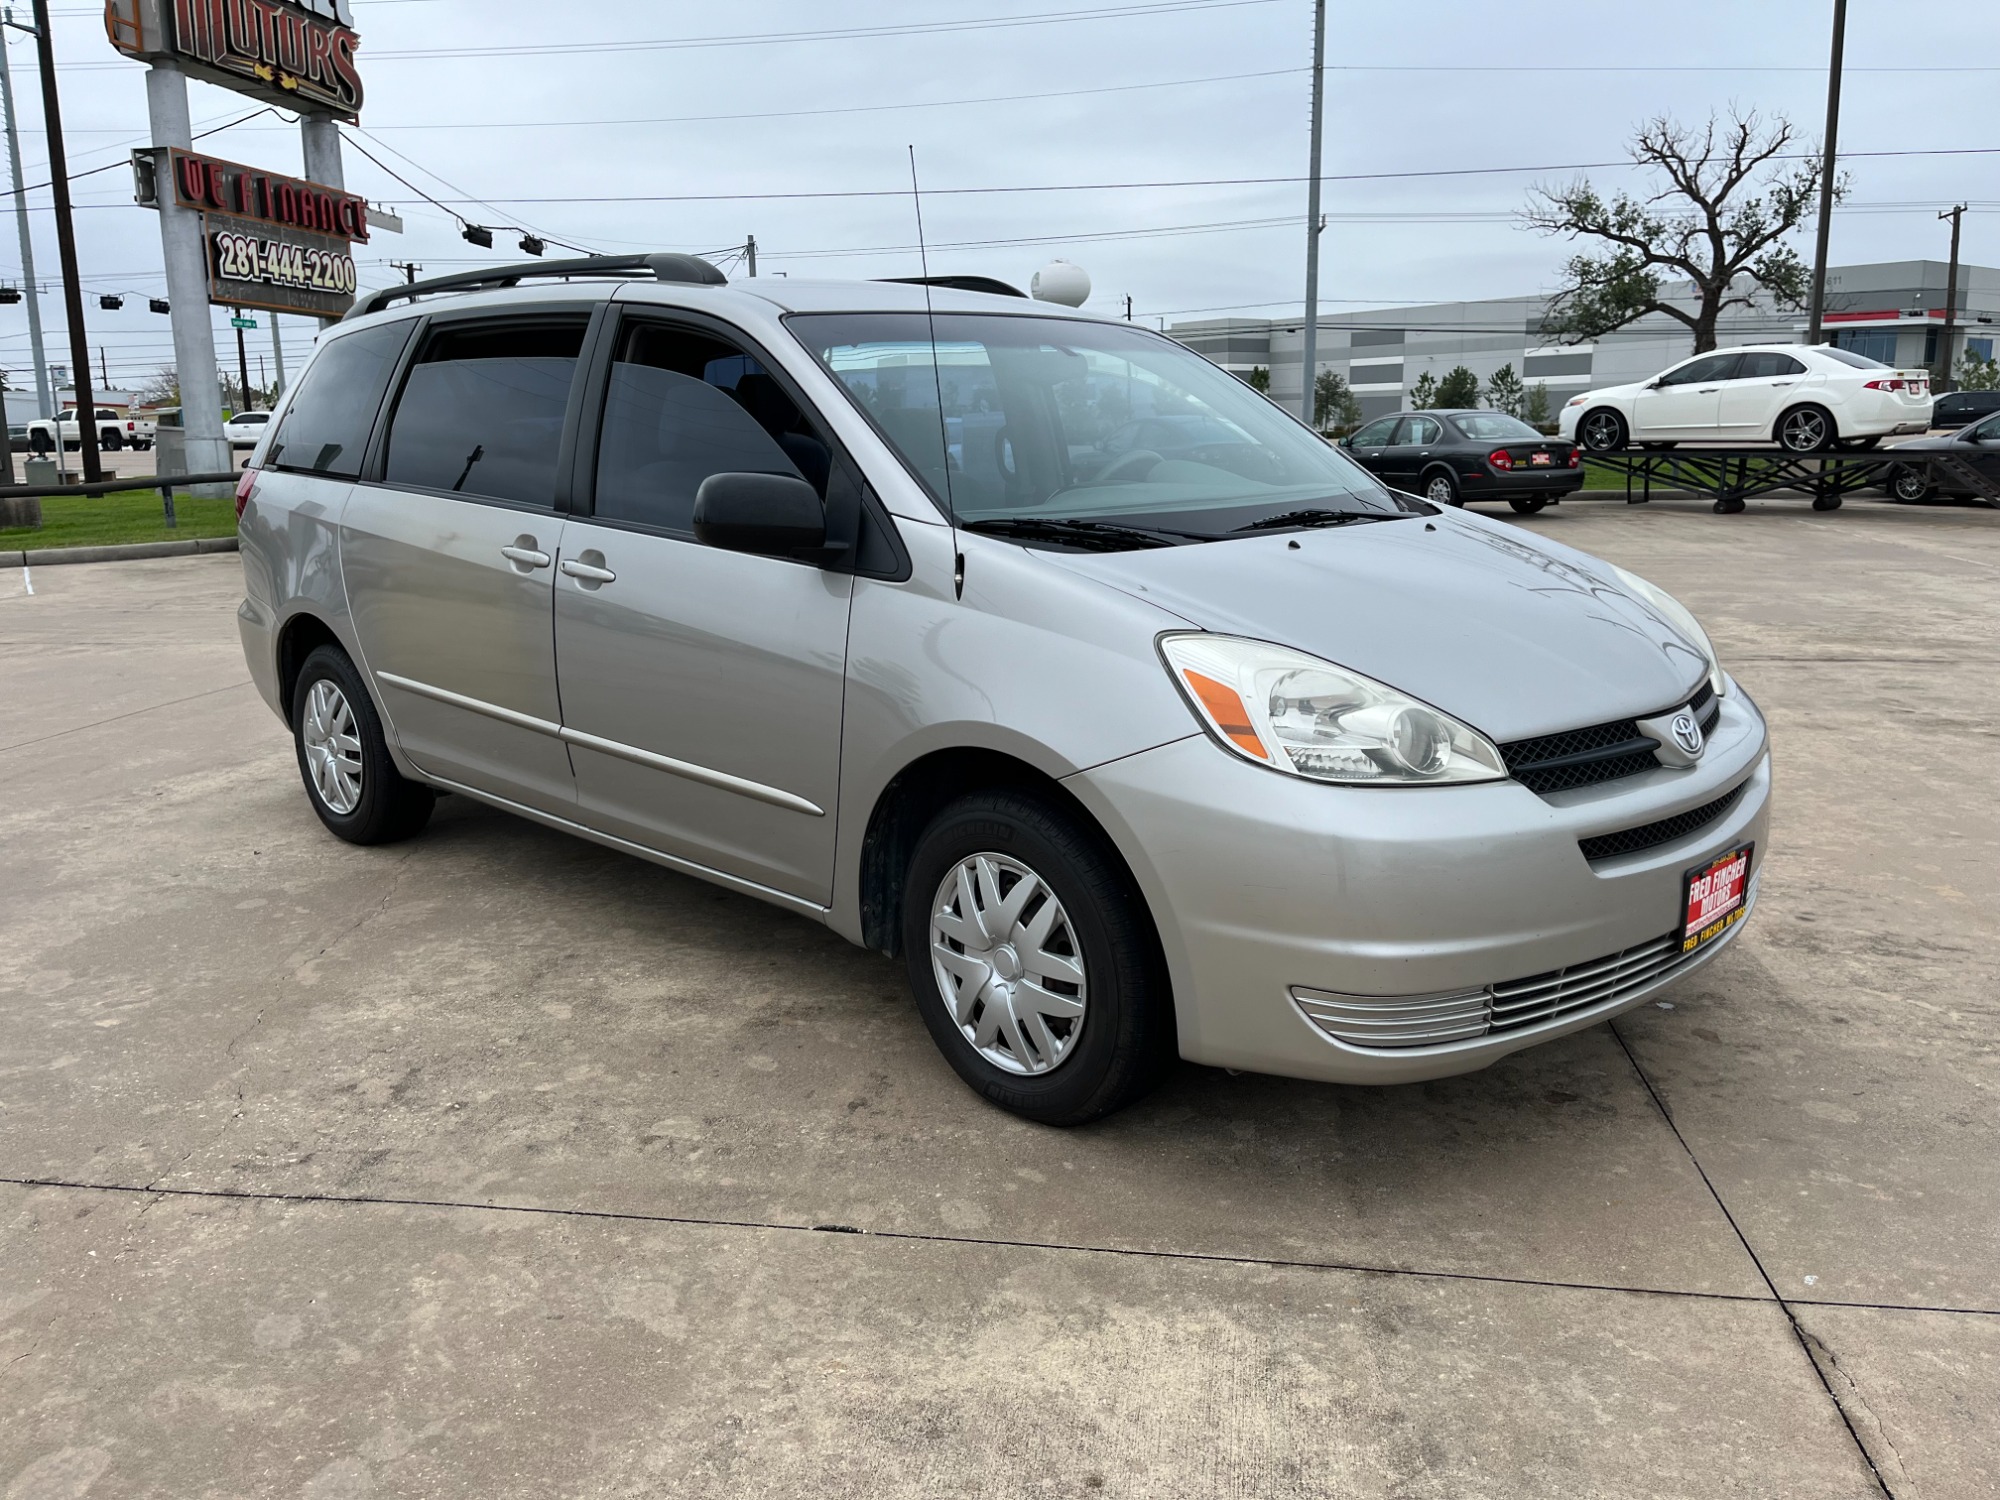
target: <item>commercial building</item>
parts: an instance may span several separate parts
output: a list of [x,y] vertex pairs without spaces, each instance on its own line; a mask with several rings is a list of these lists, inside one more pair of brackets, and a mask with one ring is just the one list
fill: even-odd
[[[1356,395],[1364,418],[1396,410],[1426,372],[1438,379],[1462,364],[1484,383],[1503,366],[1510,366],[1528,387],[1546,385],[1551,413],[1579,391],[1646,378],[1692,353],[1692,335],[1684,325],[1658,313],[1614,333],[1575,345],[1559,344],[1541,332],[1549,300],[1544,295],[1322,314],[1317,341],[1317,367],[1342,374]],[[1826,330],[1833,342],[1889,364],[1935,367],[1945,320],[1947,264],[1935,260],[1829,267]],[[1295,411],[1301,397],[1302,322],[1291,320],[1211,319],[1170,325],[1170,335],[1231,371],[1246,376],[1256,367],[1269,370],[1271,398]],[[2000,268],[1960,266],[1952,363],[1968,348],[1991,359],[2000,336]],[[1719,345],[1803,341],[1809,328],[1807,316],[1760,298],[1755,306],[1725,310],[1718,324]],[[1691,290],[1670,299],[1693,310]]]

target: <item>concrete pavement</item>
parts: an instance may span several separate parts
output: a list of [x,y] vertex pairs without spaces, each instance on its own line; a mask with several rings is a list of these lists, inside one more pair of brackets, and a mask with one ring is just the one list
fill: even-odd
[[358,851],[323,834],[299,790],[287,735],[248,687],[232,625],[241,572],[231,556],[0,573],[0,1496],[693,1495],[1988,1496],[2000,1487],[2000,1132],[1994,1117],[1999,848],[2000,523],[1984,512],[1775,502],[1723,519],[1692,503],[1572,502],[1527,524],[1633,568],[1689,600],[1775,725],[1780,800],[1758,918],[1731,950],[1666,1002],[1458,1080],[1398,1090],[1338,1089],[1187,1067],[1136,1109],[1082,1132],[1042,1131],[980,1105],[934,1053],[893,966],[791,916],[453,798],[412,844]]

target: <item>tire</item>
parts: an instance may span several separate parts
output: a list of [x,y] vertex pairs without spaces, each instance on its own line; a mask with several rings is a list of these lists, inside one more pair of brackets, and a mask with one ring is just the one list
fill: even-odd
[[[941,812],[918,841],[907,872],[902,915],[905,959],[918,1010],[939,1049],[962,1079],[986,1100],[1029,1120],[1060,1127],[1082,1124],[1111,1113],[1150,1090],[1175,1054],[1171,998],[1158,943],[1142,898],[1103,836],[1065,811],[1028,791],[999,790],[967,796]],[[1013,1007],[1023,991],[1049,1008],[1019,1011]],[[1027,881],[1037,882],[1023,906],[1010,910],[1010,901]],[[990,930],[996,916],[1005,931]]]
[[1785,451],[1793,453],[1815,453],[1827,451],[1838,442],[1838,431],[1833,417],[1822,407],[1807,405],[1791,408],[1780,417],[1774,427],[1774,439]]
[[1740,498],[1720,498],[1713,503],[1712,510],[1714,514],[1740,514],[1746,509],[1746,502]]
[[1420,481],[1423,497],[1432,503],[1441,506],[1462,507],[1464,503],[1455,477],[1448,469],[1436,468],[1425,473]]
[[1666,451],[1674,449],[1678,446],[1678,441],[1647,441],[1638,445],[1645,451]]
[[1578,443],[1587,451],[1600,453],[1621,450],[1628,446],[1630,438],[1629,426],[1620,413],[1608,408],[1595,408],[1588,412],[1577,424]]
[[48,456],[54,451],[52,442],[46,433],[38,431],[30,434],[29,443],[30,449],[35,455],[43,457]]
[[1859,452],[1872,450],[1880,443],[1880,435],[1874,435],[1846,440],[1839,444],[1843,450]]
[[1524,515],[1536,514],[1547,507],[1549,500],[1547,496],[1509,496],[1509,503],[1513,510]]
[[1892,469],[1886,489],[1891,498],[1902,503],[1920,503],[1929,499],[1937,493],[1936,487],[1930,480],[1925,471],[1898,464]]
[[1811,503],[1814,511],[1828,512],[1840,509],[1843,503],[1843,497],[1839,495],[1816,496]]
[[117,430],[113,429],[100,434],[100,451],[119,452],[124,446],[123,437]]
[[298,764],[309,800],[328,830],[345,841],[360,845],[386,844],[411,837],[425,827],[434,806],[435,794],[430,788],[402,777],[389,754],[378,713],[352,661],[336,646],[320,646],[307,656],[294,689],[291,713]]

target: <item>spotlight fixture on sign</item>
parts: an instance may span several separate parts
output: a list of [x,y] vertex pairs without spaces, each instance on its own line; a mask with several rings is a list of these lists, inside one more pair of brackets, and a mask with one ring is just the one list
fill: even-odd
[[170,302],[166,299],[158,298],[149,299],[149,310],[154,313],[163,315],[170,314],[171,310]]
[[462,238],[475,246],[486,249],[493,249],[494,241],[492,231],[484,227],[468,223],[462,228]]
[[526,254],[537,257],[543,256],[546,250],[546,242],[537,236],[525,233],[519,242],[519,248]]
[[124,301],[123,296],[116,294],[105,294],[100,296],[100,306],[103,310],[114,311],[122,309]]

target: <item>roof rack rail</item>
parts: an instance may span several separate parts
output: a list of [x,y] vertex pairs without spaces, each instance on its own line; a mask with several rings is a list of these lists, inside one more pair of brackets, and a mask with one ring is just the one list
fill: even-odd
[[359,299],[345,317],[351,319],[378,312],[396,302],[434,294],[516,286],[524,280],[566,279],[582,277],[646,275],[657,281],[704,285],[727,285],[727,277],[713,265],[692,255],[676,253],[650,253],[531,262],[427,279],[375,291]]
[[976,275],[939,275],[912,277],[878,278],[884,283],[918,285],[1026,299],[1028,295],[1012,285],[991,277]]

